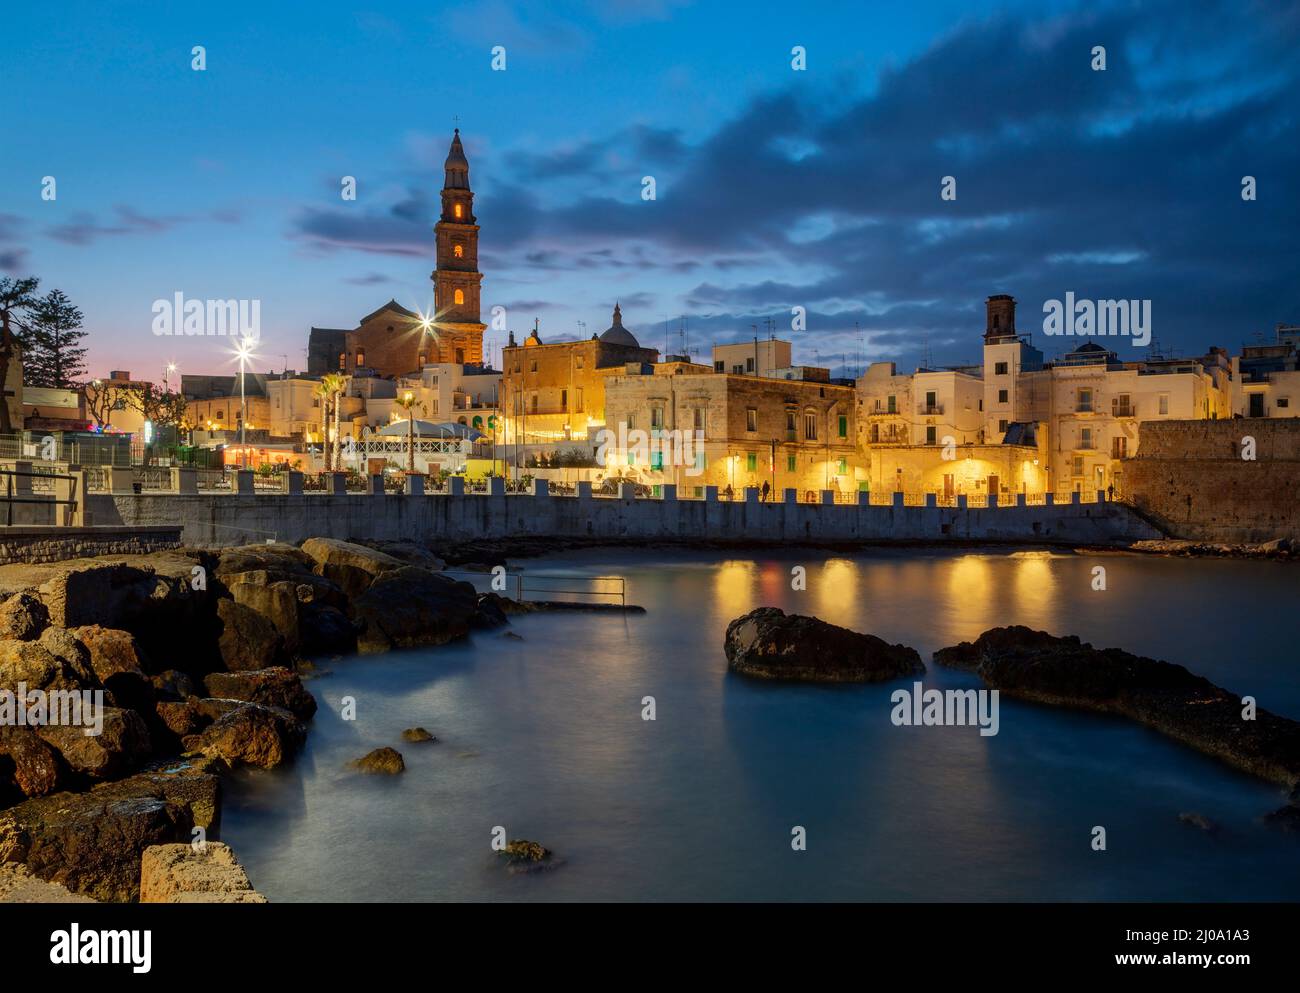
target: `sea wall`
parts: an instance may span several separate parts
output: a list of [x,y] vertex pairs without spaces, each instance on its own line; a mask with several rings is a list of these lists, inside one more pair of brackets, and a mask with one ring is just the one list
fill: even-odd
[[717,542],[892,542],[1011,541],[1112,545],[1162,536],[1124,505],[1103,502],[976,508],[903,505],[900,493],[892,506],[760,502],[752,490],[746,499],[730,502],[718,499],[712,487],[703,499],[678,499],[668,486],[664,498],[594,497],[583,484],[576,496],[551,495],[540,481],[535,494],[296,494],[166,493],[91,495],[87,506],[93,523],[136,526],[179,525],[186,545],[223,546],[272,540],[293,543],[312,537],[461,541],[529,537],[629,540],[696,539]]
[[1140,454],[1123,462],[1122,495],[1171,537],[1191,540],[1236,543],[1262,542],[1281,537],[1300,537],[1300,419],[1247,419],[1144,422]]
[[115,554],[143,554],[179,547],[181,528],[173,523],[159,526],[93,527],[18,526],[0,528],[0,565],[16,562],[31,563],[46,563],[78,558]]

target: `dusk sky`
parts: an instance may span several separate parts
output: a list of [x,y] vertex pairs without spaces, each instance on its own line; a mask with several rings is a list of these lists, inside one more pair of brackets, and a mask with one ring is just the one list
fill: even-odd
[[[521,338],[538,318],[546,341],[604,330],[615,300],[644,345],[677,352],[679,316],[698,355],[715,342],[747,339],[770,316],[805,364],[893,359],[910,372],[928,349],[934,365],[977,359],[986,295],[1011,292],[1020,301],[1019,326],[1052,356],[1064,348],[1041,334],[1043,301],[1064,296],[1151,299],[1157,344],[1181,355],[1240,345],[1300,316],[1300,3],[1053,4],[700,2],[645,0],[388,4],[362,9],[326,0],[313,4],[21,4],[6,15],[6,152],[0,159],[0,270],[65,290],[86,314],[92,374],[120,367],[155,380],[169,359],[185,373],[231,371],[226,341],[157,337],[149,330],[156,298],[259,298],[263,330],[259,369],[303,368],[309,327],[349,328],[390,298],[421,311],[432,305],[433,231],[444,156],[458,118],[469,159],[481,232],[484,316],[501,304]],[[790,332],[791,307],[807,307],[808,330]],[[357,177],[357,201],[340,199],[342,176]],[[957,178],[957,200],[940,200],[943,176]],[[807,48],[807,71],[791,70],[793,46]],[[207,71],[190,69],[194,45],[206,47]],[[494,45],[506,46],[507,70],[490,69]],[[57,201],[41,200],[43,176],[56,177]],[[1093,46],[1106,46],[1107,70],[1090,68]],[[1258,200],[1241,199],[1245,175],[1256,177]],[[641,199],[645,175],[656,177],[657,200]],[[487,332],[494,357],[505,334]]]

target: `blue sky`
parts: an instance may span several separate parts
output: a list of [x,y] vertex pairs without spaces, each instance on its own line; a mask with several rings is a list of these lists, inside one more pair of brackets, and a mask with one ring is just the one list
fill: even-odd
[[[682,0],[557,0],[545,3],[484,2],[387,4],[55,4],[10,12],[5,74],[10,128],[0,166],[0,270],[64,289],[86,313],[94,374],[118,367],[155,378],[166,360],[196,374],[231,368],[214,339],[154,337],[151,302],[174,295],[262,300],[262,366],[302,368],[309,326],[348,327],[390,298],[422,310],[431,303],[432,229],[450,129],[459,116],[477,196],[485,306],[504,305],[517,332],[539,319],[544,340],[604,330],[615,298],[643,343],[659,348],[684,314],[692,351],[745,336],[771,316],[805,363],[897,359],[901,367],[975,359],[985,295],[1008,291],[1020,300],[1020,328],[1038,330],[1043,300],[1065,295],[1152,299],[1156,338],[1165,349],[1197,355],[1212,343],[1234,349],[1279,321],[1300,322],[1300,4],[1054,4],[686,2]],[[808,330],[789,332],[791,306],[808,309]],[[358,201],[340,200],[341,176],[357,177]],[[1241,201],[1241,176],[1256,176],[1259,200]],[[942,176],[957,177],[957,201],[939,200]],[[808,71],[791,71],[792,46],[806,46]],[[1090,69],[1092,45],[1107,47],[1107,71]],[[507,71],[490,70],[492,46],[506,46]],[[41,200],[41,177],[57,178],[58,200]],[[206,47],[207,71],[190,69],[192,46]],[[656,177],[657,200],[640,199],[642,176]]]

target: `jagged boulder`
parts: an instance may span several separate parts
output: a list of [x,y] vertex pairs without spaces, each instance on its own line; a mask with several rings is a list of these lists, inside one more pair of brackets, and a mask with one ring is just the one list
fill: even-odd
[[219,842],[207,842],[198,849],[191,845],[179,844],[155,845],[144,850],[141,860],[139,903],[266,903],[266,898],[254,890],[244,869],[229,846]]
[[381,747],[370,752],[352,763],[353,767],[363,772],[373,774],[395,775],[404,771],[405,767],[402,755],[392,747]]
[[284,667],[274,667],[260,670],[208,674],[203,683],[210,696],[255,703],[286,710],[301,720],[309,719],[316,711],[317,705],[313,696],[306,690],[297,674]]
[[355,543],[384,553],[408,565],[415,565],[435,571],[445,570],[446,563],[427,548],[415,542],[404,540],[358,539]]
[[357,647],[363,652],[382,652],[391,648],[443,644],[467,635],[477,609],[477,595],[472,585],[414,566],[401,566],[377,576],[364,592],[353,601],[353,612],[360,628]]
[[904,645],[891,645],[877,637],[842,628],[812,617],[785,614],[780,608],[765,607],[756,609],[732,621],[725,632],[724,649],[730,670],[744,675],[766,679],[821,682],[877,682],[925,672],[918,652]]
[[223,599],[218,602],[217,611],[221,624],[221,630],[217,643],[222,663],[227,670],[234,671],[258,670],[287,662],[284,639],[271,620],[249,607],[229,599]]
[[0,639],[10,639],[27,641],[36,640],[49,624],[49,613],[44,603],[37,597],[27,592],[19,592],[8,597],[0,606]]
[[329,538],[311,538],[304,542],[300,548],[315,561],[314,571],[335,583],[348,597],[355,598],[365,592],[376,578],[406,565],[401,559],[358,543]]
[[321,655],[350,654],[356,650],[357,640],[356,626],[343,611],[333,606],[317,603],[307,603],[302,606],[301,618],[303,627],[300,651],[308,655]]
[[0,726],[0,807],[21,798],[40,797],[56,791],[60,785],[60,768],[57,752],[41,739],[34,728],[19,726]]
[[185,748],[222,761],[232,767],[248,765],[260,768],[273,768],[287,761],[304,744],[306,733],[304,726],[288,711],[253,703],[239,703],[199,733],[185,737],[182,742]]
[[181,701],[160,701],[155,704],[155,729],[152,735],[156,747],[170,751],[179,751],[185,738],[199,733],[211,723],[213,719],[204,713],[196,697]]
[[987,630],[974,643],[966,642],[935,652],[935,662],[977,673],[987,685],[1009,695],[1042,703],[1123,715],[1258,776],[1292,787],[1300,780],[1300,724],[1258,708],[1251,719],[1244,718],[1241,698],[1178,665],[1131,654],[1119,649],[1097,649],[1074,636],[1058,637],[1018,625]]
[[69,653],[65,655],[52,653],[46,642],[47,631],[40,641],[0,641],[0,688],[16,693],[21,682],[29,690],[74,690],[99,688],[99,682],[84,655],[84,651],[68,636],[74,647],[62,646]]
[[194,681],[188,674],[178,670],[167,670],[150,677],[150,681],[155,693],[155,699],[162,701],[182,701],[196,694]]
[[261,543],[220,549],[219,557],[214,571],[216,578],[223,582],[240,574],[261,571],[272,574],[273,580],[290,579],[312,574],[316,562],[300,549],[291,545]]
[[507,600],[494,592],[478,594],[476,610],[472,623],[475,628],[486,629],[491,629],[509,624],[506,609]]
[[152,708],[154,699],[154,687],[145,670],[140,651],[133,635],[126,631],[90,625],[72,629],[68,632],[86,649],[90,665],[102,685],[111,693],[115,704],[148,713]]
[[181,761],[95,788],[85,793],[58,793],[25,801],[0,813],[0,862],[22,863],[38,877],[102,901],[132,901],[138,896],[141,854],[151,845],[189,841],[193,826],[215,829],[221,785],[210,764]]
[[87,734],[84,726],[57,724],[44,725],[36,729],[40,739],[57,751],[70,770],[96,780],[117,779],[140,767],[150,756],[152,748],[149,732],[140,714],[133,710],[105,707],[102,714],[102,730],[97,734]]
[[300,638],[300,605],[298,597],[299,583],[291,580],[272,581],[268,572],[261,571],[238,574],[225,584],[235,603],[252,610],[270,622],[282,639],[285,652],[291,655],[297,650]]

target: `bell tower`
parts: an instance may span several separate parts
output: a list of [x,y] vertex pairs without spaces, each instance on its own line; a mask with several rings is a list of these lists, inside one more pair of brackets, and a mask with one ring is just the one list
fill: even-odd
[[486,326],[480,320],[480,284],[483,276],[478,270],[478,228],[473,213],[473,195],[469,181],[469,167],[457,127],[445,163],[445,179],[441,195],[442,213],[435,226],[436,244],[436,268],[431,275],[434,286],[434,313],[429,352],[431,361],[482,364],[482,336]]

